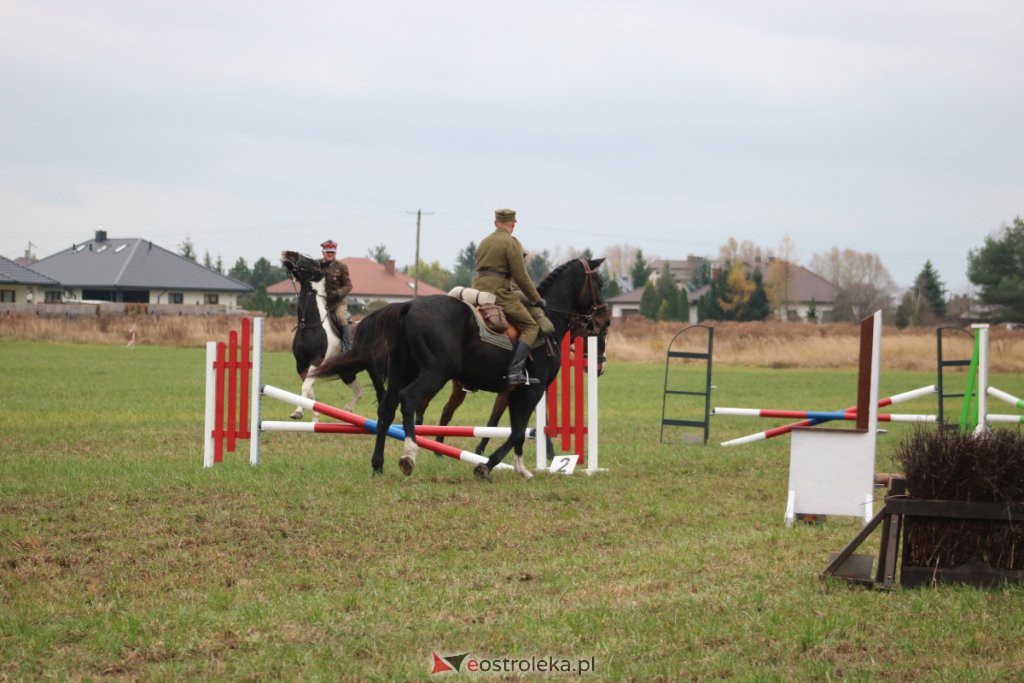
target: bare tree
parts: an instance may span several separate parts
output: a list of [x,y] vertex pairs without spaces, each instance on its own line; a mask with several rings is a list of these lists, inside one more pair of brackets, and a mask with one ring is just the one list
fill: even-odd
[[836,321],[856,321],[882,308],[888,314],[892,313],[893,292],[896,286],[878,255],[870,252],[859,252],[848,248],[841,251],[836,246],[828,251],[816,254],[811,259],[811,269],[835,284],[839,289],[833,310],[833,316]]
[[633,265],[638,248],[628,244],[624,243],[607,247],[604,252],[605,264],[608,273],[612,276],[617,278],[629,276]]

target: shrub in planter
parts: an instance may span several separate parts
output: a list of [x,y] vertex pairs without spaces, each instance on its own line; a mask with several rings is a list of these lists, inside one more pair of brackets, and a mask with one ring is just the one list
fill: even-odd
[[[978,503],[1024,503],[1024,436],[1020,431],[1003,429],[977,435],[951,430],[921,429],[916,430],[899,445],[896,456],[905,473],[908,494],[913,499]],[[1000,519],[974,519],[907,516],[904,521],[904,585],[908,567],[927,568],[935,575],[939,570],[967,566],[974,570],[992,568],[992,577],[1019,580],[1024,573],[1024,520],[1008,520],[1003,513]]]

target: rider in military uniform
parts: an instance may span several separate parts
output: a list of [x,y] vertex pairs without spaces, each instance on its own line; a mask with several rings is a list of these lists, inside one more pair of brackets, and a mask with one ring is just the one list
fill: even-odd
[[342,331],[342,348],[346,351],[350,348],[352,339],[351,326],[348,322],[347,302],[346,297],[352,288],[348,267],[340,261],[336,260],[337,244],[334,240],[327,240],[320,245],[323,253],[321,264],[325,277],[326,306],[328,313],[332,318],[336,328]]
[[496,302],[505,312],[506,316],[520,331],[520,336],[506,372],[506,377],[509,385],[526,384],[529,380],[525,370],[525,362],[530,349],[538,334],[538,325],[513,290],[513,282],[524,294],[531,305],[544,307],[545,303],[527,273],[523,249],[520,243],[512,234],[516,224],[516,212],[510,209],[500,209],[495,212],[495,231],[481,241],[476,252],[475,272],[471,287],[496,294]]

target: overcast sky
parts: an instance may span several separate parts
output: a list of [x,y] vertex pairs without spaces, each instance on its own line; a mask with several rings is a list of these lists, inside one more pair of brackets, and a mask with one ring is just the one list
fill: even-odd
[[112,237],[143,237],[173,250],[189,236],[200,254],[252,261],[288,248],[315,254],[324,238],[338,239],[342,256],[362,256],[382,242],[401,266],[414,260],[416,209],[424,209],[421,257],[450,267],[459,249],[491,231],[494,208],[511,207],[519,211],[517,235],[528,250],[637,245],[649,256],[713,255],[731,237],[775,249],[788,233],[801,263],[834,246],[877,253],[900,285],[909,285],[928,258],[952,292],[966,288],[966,253],[1024,210],[1024,3],[1013,1],[686,1],[350,2],[0,0],[0,255],[20,257],[31,240],[42,257],[90,238],[99,225]]

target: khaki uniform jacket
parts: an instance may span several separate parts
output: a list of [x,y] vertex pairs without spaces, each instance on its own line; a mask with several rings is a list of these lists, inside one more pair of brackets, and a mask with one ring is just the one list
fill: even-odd
[[[352,288],[348,267],[338,259],[328,264],[322,263],[325,273],[325,284],[326,302],[328,310],[337,311],[343,304],[347,310],[345,298]],[[340,312],[344,314],[344,309]]]
[[[514,236],[497,227],[494,232],[483,239],[477,249],[475,271],[472,287],[495,294],[497,303],[505,312],[507,317],[521,332],[520,340],[530,346],[537,337],[538,326],[521,301],[518,294],[512,287],[513,282],[525,294],[529,302],[536,303],[541,297],[527,272],[521,244]],[[483,274],[479,271],[492,271],[501,275]]]

